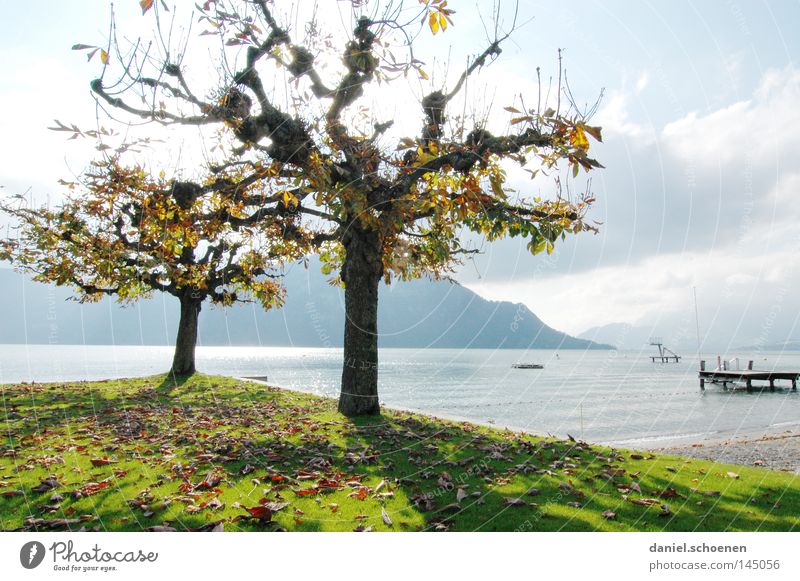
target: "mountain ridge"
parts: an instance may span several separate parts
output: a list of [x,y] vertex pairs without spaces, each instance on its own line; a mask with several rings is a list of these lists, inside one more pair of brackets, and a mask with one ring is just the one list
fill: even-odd
[[[381,288],[379,304],[380,347],[604,349],[610,346],[569,336],[546,325],[523,304],[488,300],[455,282],[422,280],[395,283]],[[72,295],[68,289],[36,283],[25,276],[7,269],[0,269],[0,284],[6,299],[0,306],[0,343],[99,344],[131,344],[156,345],[173,344],[177,326],[178,304],[173,297],[159,293],[125,308],[107,297],[95,305],[66,300]],[[313,268],[295,266],[286,274],[287,300],[281,309],[265,311],[255,304],[239,305],[225,309],[204,305],[200,318],[199,345],[249,345],[315,347],[341,347],[344,321],[343,290],[332,286]]]

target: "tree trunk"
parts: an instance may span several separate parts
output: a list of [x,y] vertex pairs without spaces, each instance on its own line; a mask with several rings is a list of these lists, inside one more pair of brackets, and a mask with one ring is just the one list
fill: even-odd
[[203,300],[185,296],[180,298],[181,313],[171,373],[178,375],[189,375],[195,373],[195,352],[198,330],[198,320]]
[[344,238],[345,258],[341,274],[345,287],[344,361],[341,390],[338,407],[340,412],[349,417],[379,414],[378,388],[378,337],[377,333],[378,287],[383,270],[380,241],[377,233],[355,229],[351,227]]

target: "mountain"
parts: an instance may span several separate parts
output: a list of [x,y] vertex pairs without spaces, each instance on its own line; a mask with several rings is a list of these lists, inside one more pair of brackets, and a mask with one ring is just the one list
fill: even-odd
[[[652,327],[634,326],[624,323],[612,323],[605,325],[592,328],[578,335],[579,338],[611,345],[620,350],[639,350],[645,348],[649,348],[649,338],[658,334]],[[664,341],[669,347],[670,341],[665,336]]]
[[[523,304],[488,301],[455,282],[423,280],[400,282],[381,288],[379,304],[380,345],[384,347],[601,349],[609,346],[569,336],[547,326]],[[177,326],[178,304],[173,297],[160,293],[125,308],[106,298],[96,304],[82,304],[69,300],[70,290],[32,282],[29,278],[8,269],[0,269],[0,286],[4,299],[0,307],[0,343],[55,344],[172,344]],[[247,345],[341,347],[344,316],[343,289],[330,285],[314,266],[308,269],[294,265],[286,275],[287,299],[283,308],[266,312],[257,305],[250,304],[224,309],[204,305],[200,320],[200,345]]]

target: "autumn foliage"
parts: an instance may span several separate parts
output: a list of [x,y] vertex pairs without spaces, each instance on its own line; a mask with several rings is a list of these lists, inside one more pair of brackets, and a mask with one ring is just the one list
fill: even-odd
[[[165,4],[141,1],[142,12],[153,19],[158,57],[147,42],[122,45],[114,22],[112,40],[101,54],[102,74],[90,83],[98,103],[112,115],[164,125],[214,128],[219,133],[224,167],[242,169],[230,182],[233,189],[261,184],[277,194],[260,199],[262,210],[274,216],[290,210],[299,226],[315,234],[303,250],[319,251],[325,270],[345,287],[344,361],[340,410],[350,416],[378,413],[377,301],[379,281],[445,275],[476,249],[463,242],[472,234],[491,241],[508,236],[523,236],[531,253],[552,252],[555,243],[567,235],[596,229],[586,218],[593,199],[587,188],[566,195],[556,179],[549,195],[538,197],[513,187],[507,175],[518,164],[535,176],[570,171],[573,177],[601,166],[589,155],[590,139],[601,140],[601,132],[563,95],[560,83],[553,90],[555,100],[525,94],[504,110],[505,130],[493,132],[483,117],[450,113],[470,109],[463,99],[466,85],[477,82],[482,69],[501,56],[503,46],[516,25],[476,46],[461,73],[433,84],[414,48],[421,32],[443,39],[457,30],[457,15],[446,0],[339,3],[343,18],[350,9],[349,30],[341,31],[291,2],[208,0],[191,15],[201,38],[217,38],[218,65],[210,70],[207,59],[191,59],[193,44],[173,39],[165,25]],[[375,103],[396,98],[395,91],[411,77],[427,84],[418,106],[419,134],[406,136],[392,130],[392,120],[378,118]],[[201,219],[192,235],[178,224],[171,227],[185,239],[213,235]],[[79,43],[74,48],[93,56],[99,46]],[[283,223],[266,234],[283,236]]]
[[[143,168],[122,166],[114,159],[96,163],[64,203],[54,207],[30,207],[22,197],[0,203],[0,209],[17,219],[17,234],[0,242],[0,258],[11,260],[18,269],[31,273],[36,281],[73,287],[80,301],[97,301],[105,295],[114,295],[119,302],[130,303],[160,290],[176,297],[182,306],[173,372],[182,374],[194,371],[194,350],[200,306],[205,300],[225,306],[244,300],[257,300],[265,309],[282,305],[283,293],[277,270],[281,263],[306,254],[312,241],[297,225],[295,216],[289,212],[271,214],[263,209],[267,199],[282,199],[282,194],[256,188],[257,181],[245,188],[238,171],[222,172],[212,176],[203,184],[151,176]],[[256,171],[270,173],[268,167]]]

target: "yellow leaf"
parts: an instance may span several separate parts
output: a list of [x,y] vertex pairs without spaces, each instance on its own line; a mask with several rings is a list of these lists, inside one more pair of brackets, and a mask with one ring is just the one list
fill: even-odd
[[444,13],[440,12],[438,14],[438,18],[439,26],[443,32],[447,29],[448,24],[447,19]]
[[589,143],[584,130],[584,126],[581,124],[577,124],[575,128],[570,137],[571,144],[577,149],[585,151],[589,149]]
[[284,204],[287,208],[291,208],[293,206],[297,206],[298,202],[297,198],[290,192],[286,191],[283,194],[283,200]]
[[142,14],[144,14],[153,7],[154,1],[155,0],[140,0],[139,4],[142,10]]
[[437,15],[434,11],[429,14],[429,26],[431,30],[434,35],[439,31],[439,20]]
[[109,56],[107,52],[106,51],[101,49],[100,54],[100,58],[102,63],[107,65],[109,60]]

